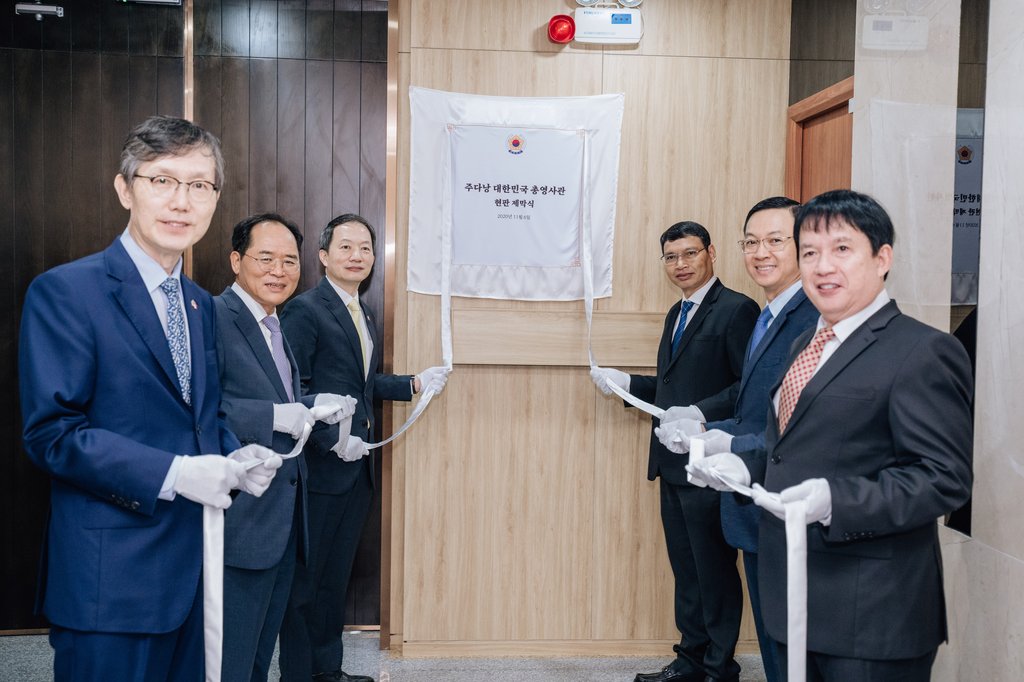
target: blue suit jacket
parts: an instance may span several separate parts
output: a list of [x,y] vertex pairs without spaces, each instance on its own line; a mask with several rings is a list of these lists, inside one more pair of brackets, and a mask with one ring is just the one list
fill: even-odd
[[[793,342],[804,332],[816,324],[820,315],[801,288],[782,309],[752,353],[748,347],[746,360],[735,400],[735,416],[729,419],[707,423],[706,429],[720,429],[735,436],[732,446],[733,452],[743,452],[764,447],[764,435],[772,394],[771,390],[781,379],[788,366],[787,362]],[[724,535],[729,544],[748,552],[756,552],[760,514],[760,508],[752,504],[738,502],[732,493],[722,495],[721,513]]]
[[171,631],[184,622],[199,587],[202,556],[202,506],[179,496],[172,502],[157,498],[174,456],[229,452],[239,446],[218,415],[220,399],[214,341],[214,313],[210,295],[183,276],[181,280],[191,344],[192,407],[183,402],[166,337],[148,291],[119,239],[104,251],[53,269],[37,277],[27,292],[23,313],[19,352],[21,406],[24,418],[24,446],[30,458],[51,476],[51,507],[41,595],[45,614],[56,625],[87,631],[155,633]]
[[[373,349],[368,376],[364,371],[364,364],[357,330],[347,309],[325,276],[316,287],[292,299],[279,313],[284,331],[294,353],[304,393],[328,392],[354,397],[357,402],[352,421],[351,434],[369,442],[373,431],[373,401],[379,399],[412,400],[411,376],[378,374],[381,358],[381,341],[376,332],[369,309],[362,307],[373,341]],[[364,467],[368,468],[371,481],[374,477],[372,455],[355,462],[343,462],[330,448],[338,441],[338,426],[315,428],[305,450],[310,474],[308,489],[312,492],[327,494],[344,494],[354,485]]]
[[[242,444],[257,443],[281,453],[290,452],[295,443],[290,435],[273,431],[273,405],[290,402],[259,323],[236,293],[229,287],[215,300],[217,327],[217,350],[222,395],[221,404],[228,426],[238,437]],[[240,493],[225,514],[225,535],[224,556],[226,565],[248,569],[266,569],[275,566],[282,558],[291,531],[295,510],[300,513],[299,547],[304,557],[306,553],[305,481],[307,477],[304,456],[286,459],[265,493],[259,498]],[[285,350],[292,368],[293,394],[296,400],[313,406],[313,397],[302,399],[298,370],[286,339]]]

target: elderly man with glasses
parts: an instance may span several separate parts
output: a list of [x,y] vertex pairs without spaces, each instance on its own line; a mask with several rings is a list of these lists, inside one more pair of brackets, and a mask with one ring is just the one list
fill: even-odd
[[[608,395],[610,382],[659,407],[686,406],[667,411],[662,422],[686,416],[700,420],[732,417],[733,407],[725,394],[740,379],[748,340],[759,312],[756,302],[724,286],[714,274],[715,248],[705,227],[689,220],[673,225],[661,236],[662,260],[668,280],[682,292],[682,299],[669,310],[659,348],[656,376],[630,375],[615,369],[598,367],[591,371],[596,385]],[[725,543],[720,522],[720,494],[688,483],[685,468],[689,457],[668,451],[652,433],[648,471],[649,481],[660,477],[661,513],[669,557],[675,579],[675,618],[682,637],[675,649],[676,659],[657,672],[637,675],[636,682],[703,682],[707,680],[738,680],[739,668],[733,657],[738,636],[742,607],[741,585],[736,567],[736,550]]]

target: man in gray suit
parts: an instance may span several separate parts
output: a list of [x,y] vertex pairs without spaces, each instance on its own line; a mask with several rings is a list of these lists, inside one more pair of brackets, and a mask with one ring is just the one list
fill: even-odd
[[[353,411],[354,401],[331,394],[301,397],[299,375],[290,349],[281,332],[275,309],[295,291],[299,277],[301,234],[296,225],[279,215],[269,213],[251,216],[238,223],[233,230],[230,261],[237,280],[215,299],[217,327],[217,352],[222,393],[221,404],[228,426],[243,444],[257,443],[281,453],[290,452],[307,427],[312,428],[315,419],[309,407],[334,402],[344,408],[325,420],[336,422]],[[224,635],[221,681],[227,682],[265,681],[286,605],[297,557],[307,555],[306,503],[305,496],[306,466],[302,457],[285,459],[276,481],[261,498],[242,496],[225,516]]]

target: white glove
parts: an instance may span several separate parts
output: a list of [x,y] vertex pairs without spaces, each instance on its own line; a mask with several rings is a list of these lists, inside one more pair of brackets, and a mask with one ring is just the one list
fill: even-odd
[[692,419],[683,418],[670,422],[662,421],[662,425],[654,429],[654,433],[661,443],[670,451],[679,454],[687,453],[690,448],[690,440],[703,432],[703,423]]
[[451,370],[444,366],[436,366],[424,370],[415,377],[419,384],[421,393],[431,389],[435,394],[439,394],[443,389],[446,383]]
[[338,442],[332,449],[343,461],[350,462],[356,461],[370,453],[365,442],[357,436],[348,436],[347,438]]
[[256,497],[260,497],[270,485],[278,470],[284,464],[281,456],[270,449],[257,444],[249,444],[229,454],[228,459],[240,463],[247,473],[236,487]]
[[694,480],[705,484],[713,489],[724,492],[729,492],[733,489],[722,481],[722,477],[744,486],[750,486],[750,474],[742,459],[730,452],[711,455],[703,458],[686,466],[687,471]]
[[311,412],[315,420],[330,425],[336,424],[355,413],[356,401],[353,397],[329,393],[321,393],[316,395],[313,408]]
[[660,419],[661,424],[665,424],[682,419],[689,419],[701,422],[705,422],[706,420],[701,410],[695,405],[689,405],[687,406],[674,406],[666,409]]
[[226,510],[232,502],[229,492],[237,487],[246,476],[246,472],[242,464],[220,455],[202,455],[198,456],[183,456],[178,467],[177,476],[172,490],[188,499],[200,504]]
[[702,440],[705,444],[705,452],[706,456],[722,453],[732,453],[732,448],[733,436],[721,430],[713,429],[693,436],[694,439]]
[[755,504],[769,512],[781,520],[785,521],[785,509],[783,503],[781,502],[779,493],[768,493],[760,484],[755,483],[752,487],[752,499]]
[[610,395],[614,392],[608,386],[608,382],[615,384],[625,391],[629,392],[630,380],[630,376],[626,373],[616,369],[597,366],[591,368],[590,374],[592,379],[599,389],[606,395]]
[[287,403],[285,404],[274,404],[273,409],[273,430],[279,432],[288,434],[295,439],[301,438],[305,425],[313,426],[315,420],[307,407],[300,403]]
[[806,520],[808,525],[817,522],[825,526],[830,526],[832,514],[832,504],[830,486],[824,478],[815,478],[806,480],[796,485],[786,488],[780,492],[780,501],[784,504],[795,501],[802,500],[806,502]]

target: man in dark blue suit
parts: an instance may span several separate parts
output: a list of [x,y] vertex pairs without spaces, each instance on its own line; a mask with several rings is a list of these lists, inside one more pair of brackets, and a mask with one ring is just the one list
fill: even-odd
[[[693,437],[705,441],[707,455],[734,447],[743,450],[763,446],[766,421],[771,398],[770,390],[782,376],[791,345],[797,337],[816,323],[818,312],[802,290],[793,234],[795,201],[784,197],[772,197],[756,203],[747,214],[741,246],[747,271],[753,281],[763,289],[767,303],[758,320],[748,345],[741,382],[721,394],[726,401],[735,405],[734,417],[705,424],[707,432]],[[744,569],[767,682],[779,682],[779,675],[774,642],[764,632],[758,589],[757,566],[759,507],[750,503],[740,504],[731,493],[723,493],[721,503],[721,521],[726,542],[743,552]],[[688,452],[688,435],[700,429],[700,424],[676,423],[663,424],[659,431],[661,443],[674,452]]]
[[356,398],[350,437],[339,433],[336,427],[314,431],[305,450],[309,472],[310,559],[307,566],[297,567],[282,629],[280,662],[283,682],[335,681],[372,682],[369,676],[350,675],[342,670],[344,613],[348,583],[360,535],[369,510],[374,488],[373,460],[365,446],[373,434],[373,404],[376,399],[410,400],[413,394],[430,387],[438,394],[445,384],[448,369],[434,366],[415,376],[377,373],[382,361],[381,340],[368,308],[359,300],[360,285],[370,277],[375,257],[375,235],[367,220],[355,214],[345,214],[332,219],[321,233],[319,256],[327,274],[317,287],[293,299],[282,311],[282,324],[293,349],[303,389],[309,393],[330,392]]
[[[671,226],[660,238],[665,274],[683,296],[668,312],[658,352],[657,375],[630,375],[615,369],[596,367],[591,374],[600,389],[609,394],[608,381],[659,407],[684,406],[681,410],[712,419],[724,419],[734,414],[731,402],[703,402],[736,384],[741,377],[745,348],[758,312],[758,305],[746,296],[724,286],[713,273],[716,250],[706,229],[698,223],[686,221]],[[675,618],[682,637],[674,649],[676,658],[658,672],[637,674],[634,682],[673,682],[738,681],[740,669],[734,657],[742,610],[742,587],[736,567],[736,551],[725,542],[719,520],[721,495],[688,483],[685,468],[688,458],[666,450],[652,432],[649,456],[648,479],[660,478],[661,513],[667,549],[675,580]]]
[[[221,404],[228,426],[243,443],[257,443],[283,454],[291,451],[307,426],[312,429],[315,419],[309,408],[331,402],[341,408],[325,420],[336,424],[353,413],[355,400],[334,395],[302,396],[298,370],[277,318],[277,308],[294,293],[299,279],[302,235],[295,224],[276,213],[249,216],[233,228],[230,263],[237,280],[216,298],[217,346],[222,395]],[[259,498],[248,496],[238,499],[226,514],[224,558],[224,636],[221,682],[266,681],[269,668],[292,582],[297,556],[307,557],[306,500],[306,466],[303,456],[286,460],[265,494]]]
[[[19,365],[25,448],[30,458],[51,476],[51,507],[40,599],[50,622],[56,680],[88,682],[169,680],[199,682],[204,674],[202,563],[202,504],[227,509],[235,487],[262,494],[281,460],[259,445],[242,448],[219,417],[220,393],[217,371],[212,297],[181,274],[183,252],[205,234],[215,209],[224,173],[218,140],[208,132],[181,118],[153,117],[135,128],[126,140],[114,185],[123,206],[131,212],[126,230],[104,251],[40,274],[28,289],[22,318]],[[247,473],[246,461],[263,460]]]

